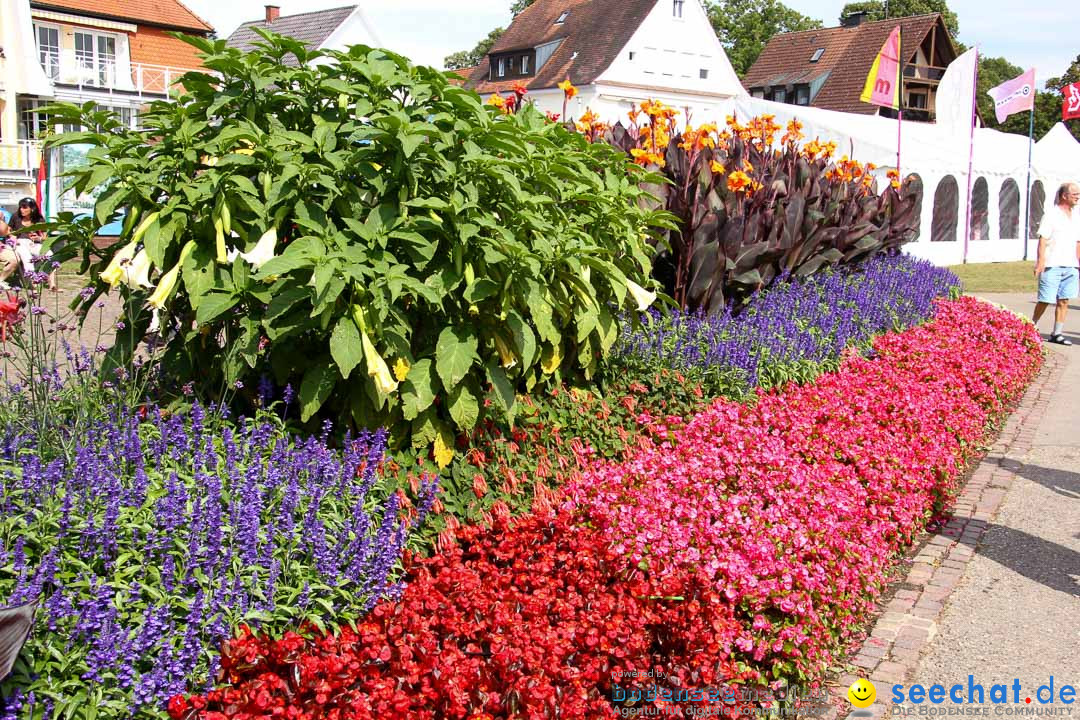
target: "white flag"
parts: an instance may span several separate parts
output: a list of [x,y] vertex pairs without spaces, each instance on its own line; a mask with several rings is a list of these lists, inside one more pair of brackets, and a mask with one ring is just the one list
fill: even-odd
[[977,50],[972,48],[961,55],[949,64],[939,84],[936,96],[936,124],[948,131],[968,136],[974,121],[975,86],[976,80]]

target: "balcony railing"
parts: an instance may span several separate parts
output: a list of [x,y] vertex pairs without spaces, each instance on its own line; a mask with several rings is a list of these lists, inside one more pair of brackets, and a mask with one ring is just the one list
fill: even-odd
[[182,75],[192,69],[142,63],[118,63],[112,59],[77,55],[72,52],[46,56],[43,66],[46,75],[59,85],[73,86],[81,90],[103,90],[162,96],[166,95]]
[[0,142],[0,172],[8,174],[23,174],[29,178],[39,168],[41,159],[41,147],[38,141],[18,141],[13,143]]

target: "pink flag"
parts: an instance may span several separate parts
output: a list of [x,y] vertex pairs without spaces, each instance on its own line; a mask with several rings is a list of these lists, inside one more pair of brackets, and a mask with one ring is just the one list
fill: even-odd
[[1033,109],[1036,94],[1035,79],[1035,69],[1031,68],[1021,75],[987,91],[994,102],[996,118],[999,123],[1004,122],[1008,116],[1015,113]]
[[899,60],[901,37],[901,30],[898,25],[892,31],[877,55],[868,74],[860,100],[867,103],[898,109],[900,102],[900,69]]

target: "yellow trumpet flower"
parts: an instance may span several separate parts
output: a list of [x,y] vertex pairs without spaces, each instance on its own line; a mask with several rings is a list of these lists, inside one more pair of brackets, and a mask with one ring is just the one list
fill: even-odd
[[648,291],[632,281],[628,280],[627,285],[630,293],[638,305],[637,310],[642,313],[655,301],[657,296],[655,292]]
[[361,341],[369,376],[374,378],[377,389],[383,394],[389,394],[397,389],[398,385],[387,364],[379,354],[365,331],[361,329]]
[[106,268],[101,274],[100,278],[114,288],[123,279],[125,272],[125,264],[131,261],[135,254],[137,242],[131,242],[116,253]]

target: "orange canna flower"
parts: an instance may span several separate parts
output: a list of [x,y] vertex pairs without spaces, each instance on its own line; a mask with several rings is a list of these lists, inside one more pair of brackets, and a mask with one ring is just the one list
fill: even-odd
[[528,93],[528,91],[524,84],[520,81],[515,81],[512,87],[512,91],[519,99]]
[[751,178],[744,172],[738,170],[733,172],[728,176],[727,183],[728,189],[733,192],[739,192],[751,185]]
[[570,81],[567,76],[567,79],[557,85],[563,91],[566,98],[571,99],[578,94],[578,90]]
[[548,120],[552,122],[558,122],[560,115],[559,113],[555,113],[551,111],[545,111],[545,114]]
[[632,104],[630,111],[627,114],[630,122],[636,124],[638,118],[640,114],[636,104]]
[[491,105],[505,112],[507,104],[507,99],[502,97],[499,93],[495,93],[488,99],[487,104]]
[[725,168],[723,164],[716,160],[712,160],[710,164],[710,169],[714,174],[721,175],[725,174]]
[[588,133],[598,122],[599,118],[592,110],[587,108],[585,112],[575,124],[578,131],[584,133]]

